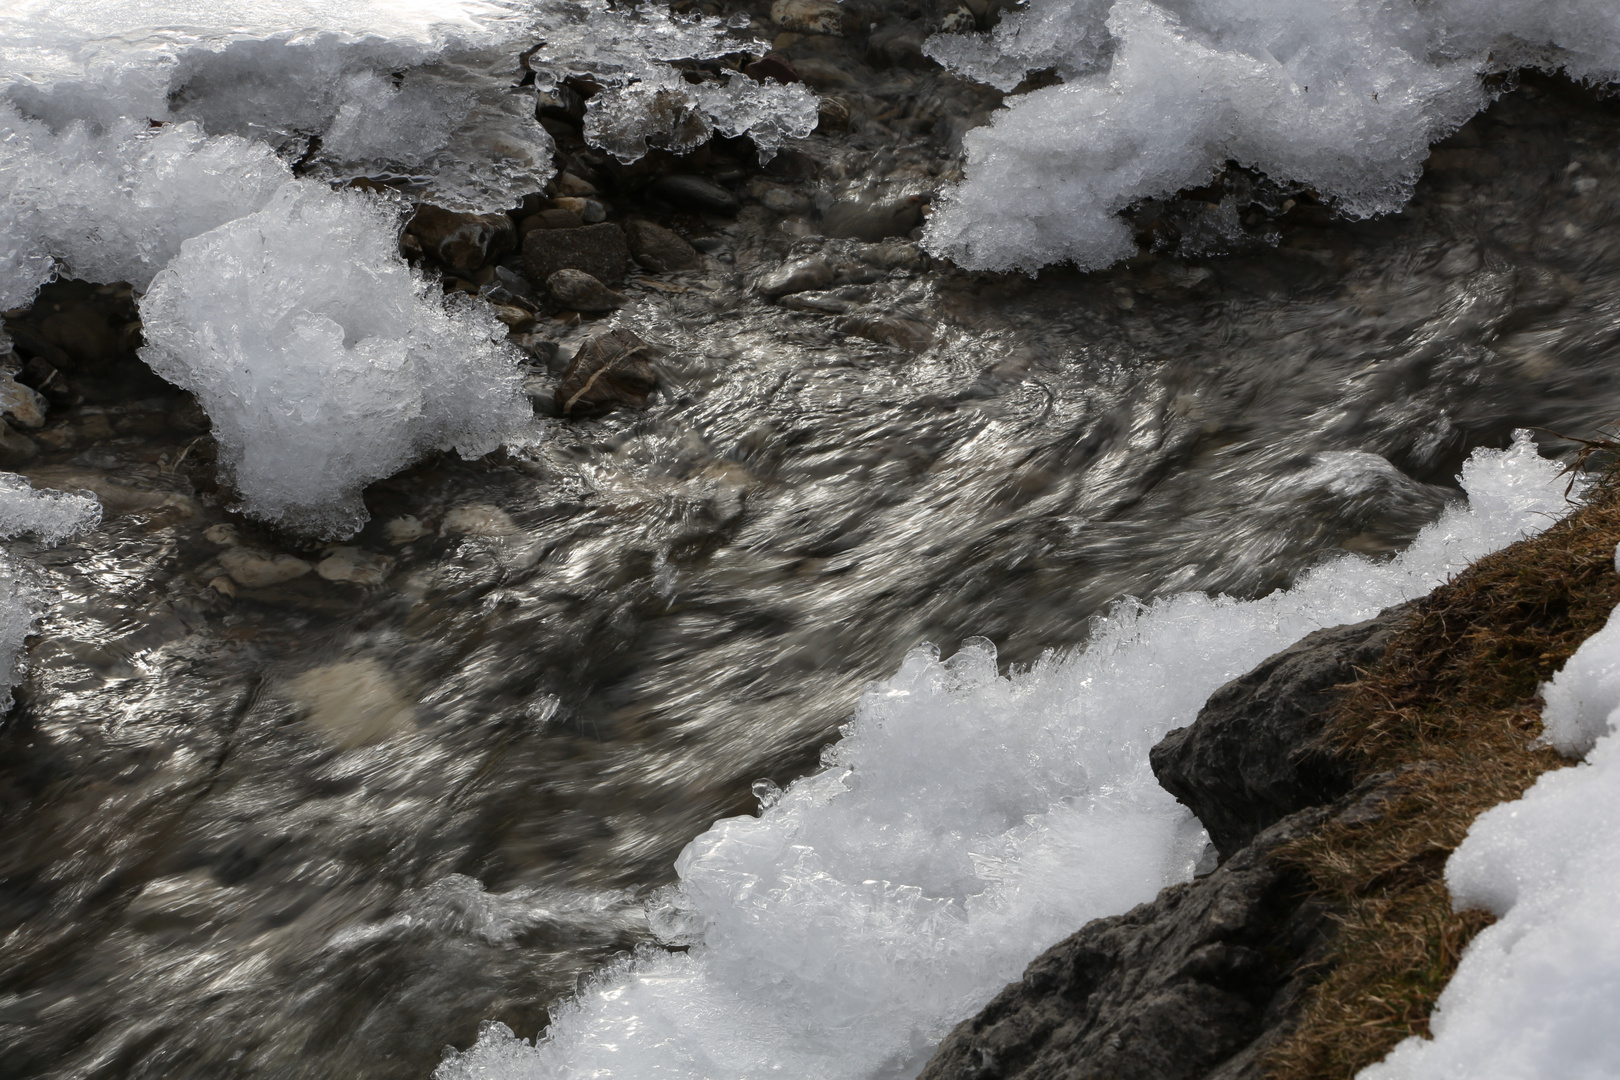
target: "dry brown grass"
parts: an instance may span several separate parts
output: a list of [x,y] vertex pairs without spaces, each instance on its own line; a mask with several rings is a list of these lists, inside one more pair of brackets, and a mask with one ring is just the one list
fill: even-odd
[[1275,1080],[1349,1077],[1411,1034],[1427,1035],[1430,1011],[1469,940],[1492,920],[1481,912],[1452,913],[1442,876],[1445,861],[1480,811],[1521,794],[1541,773],[1565,763],[1551,750],[1532,747],[1540,732],[1538,688],[1605,621],[1620,599],[1614,552],[1620,537],[1620,482],[1611,471],[1575,513],[1537,538],[1514,545],[1477,563],[1422,602],[1380,663],[1349,686],[1331,725],[1342,746],[1359,757],[1361,778],[1396,770],[1381,817],[1362,824],[1335,824],[1295,846],[1287,855],[1306,871],[1315,889],[1338,908],[1341,928],[1297,1030],[1267,1056],[1268,1075]]

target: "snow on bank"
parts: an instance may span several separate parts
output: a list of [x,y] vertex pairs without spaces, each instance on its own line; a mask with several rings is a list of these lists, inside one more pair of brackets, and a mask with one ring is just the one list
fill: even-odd
[[452,306],[397,254],[398,213],[388,205],[361,193],[336,193],[317,183],[293,180],[280,188],[264,209],[188,240],[139,303],[147,342],[140,354],[159,375],[195,394],[212,421],[223,464],[241,494],[244,513],[322,536],[351,535],[367,518],[360,494],[366,484],[393,474],[430,450],[457,449],[465,458],[481,457],[524,429],[532,416],[504,325],[471,300]]
[[1432,1015],[1433,1040],[1407,1038],[1382,1062],[1360,1072],[1360,1080],[1459,1080],[1490,1077],[1502,1080],[1582,1080],[1612,1077],[1620,1070],[1620,1029],[1613,1014],[1620,997],[1620,926],[1613,914],[1620,888],[1620,629],[1619,609],[1544,688],[1546,739],[1566,756],[1585,755],[1585,763],[1542,775],[1521,799],[1494,807],[1478,818],[1446,866],[1446,879],[1456,909],[1484,908],[1500,920],[1473,939]]
[[1068,82],[1009,99],[1009,107],[966,136],[966,179],[943,196],[924,243],[970,269],[1033,269],[1062,261],[1097,269],[1135,252],[1133,237],[1118,212],[1140,200],[1206,184],[1230,159],[1279,179],[1314,187],[1354,217],[1396,210],[1409,198],[1431,143],[1454,130],[1488,102],[1480,73],[1527,64],[1564,69],[1576,78],[1605,82],[1620,76],[1620,7],[1604,0],[1446,0],[1420,5],[1361,0],[1330,4],[1242,0],[1035,0],[1024,11],[1007,16],[991,35],[937,35],[928,42],[929,55],[969,76],[1010,89],[1029,71],[1054,67]]
[[1205,842],[1197,822],[1156,784],[1147,763],[1148,748],[1170,729],[1190,722],[1212,690],[1314,629],[1358,620],[1426,591],[1479,556],[1548,525],[1566,509],[1558,473],[1522,433],[1511,450],[1476,452],[1461,477],[1470,503],[1449,508],[1404,554],[1383,563],[1346,555],[1314,569],[1292,589],[1249,602],[1191,594],[1142,605],[1126,603],[1098,622],[1089,645],[1070,657],[1048,656],[1033,671],[1001,677],[989,643],[970,643],[946,662],[926,647],[914,651],[894,677],[869,689],[843,739],[824,754],[826,768],[779,793],[765,790],[761,816],[723,820],[689,845],[676,863],[680,887],[648,906],[651,926],[668,941],[694,943],[687,954],[652,951],[607,972],[559,1015],[537,1048],[492,1023],[473,1050],[445,1061],[437,1080],[500,1080],[571,1076],[659,1078],[898,1077],[912,1074],[951,1025],[975,1011],[1035,955],[1091,918],[1121,912],[1191,874]]

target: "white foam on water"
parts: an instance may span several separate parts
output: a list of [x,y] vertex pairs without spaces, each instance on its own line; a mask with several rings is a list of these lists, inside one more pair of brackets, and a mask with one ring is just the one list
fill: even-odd
[[1012,98],[991,124],[967,133],[965,180],[943,193],[924,240],[928,249],[973,269],[1033,269],[1060,261],[1097,269],[1135,252],[1135,242],[1119,213],[1135,202],[1205,184],[1231,160],[1282,181],[1312,186],[1352,217],[1395,211],[1409,198],[1431,143],[1458,127],[1488,102],[1481,73],[1531,64],[1600,82],[1620,77],[1620,8],[1606,0],[1446,0],[1424,5],[1363,0],[1322,5],[1266,0],[1035,0],[988,35],[935,35],[927,45],[930,55],[967,75],[1010,89],[1027,71],[1053,67],[1069,81]]
[[505,341],[507,328],[476,302],[449,300],[400,258],[396,241],[400,208],[359,192],[336,192],[311,181],[290,181],[279,188],[262,210],[188,240],[139,302],[147,344],[140,355],[159,375],[195,394],[212,421],[223,465],[241,495],[244,512],[327,537],[352,534],[367,519],[360,492],[367,483],[391,475],[431,450],[456,450],[468,459],[486,454],[530,424],[533,410],[523,395],[516,353]]
[[1404,553],[1383,563],[1346,555],[1313,569],[1293,588],[1250,602],[1195,594],[1119,607],[1097,623],[1089,644],[1069,657],[1049,655],[1031,671],[1001,677],[989,643],[970,643],[948,661],[920,647],[893,678],[870,687],[841,741],[824,753],[825,768],[778,793],[761,784],[762,815],[722,820],[690,844],[675,864],[681,884],[649,904],[650,925],[668,942],[692,944],[687,954],[651,951],[600,974],[578,1000],[561,1007],[541,1044],[531,1047],[498,1024],[488,1024],[474,1050],[446,1058],[436,1080],[514,1080],[539,1077],[736,1078],[779,1075],[805,1079],[912,1076],[950,1026],[974,1012],[1040,951],[1095,917],[1119,913],[1190,875],[1206,841],[1196,820],[1156,784],[1148,765],[1148,749],[1169,730],[1191,722],[1211,691],[1312,630],[1358,620],[1426,591],[1485,553],[1545,527],[1567,510],[1559,474],[1521,431],[1510,451],[1477,451],[1461,477],[1470,501],[1450,508]]
[[[0,538],[10,539],[27,534],[51,546],[79,532],[97,527],[103,512],[99,502],[91,493],[71,493],[47,489],[34,489],[25,477],[0,472]],[[41,588],[24,564],[0,550],[0,716],[12,706],[11,690],[21,678],[20,661],[25,642],[49,598],[48,591]]]
[[1585,763],[1542,775],[1522,797],[1482,813],[1446,865],[1446,879],[1456,909],[1485,909],[1499,920],[1472,940],[1431,1016],[1432,1040],[1408,1038],[1383,1061],[1360,1072],[1361,1080],[1438,1080],[1489,1077],[1505,1080],[1593,1080],[1615,1076],[1620,1056],[1620,1029],[1614,1022],[1615,1001],[1620,1001],[1620,926],[1614,918],[1615,898],[1620,892],[1620,625],[1620,611],[1585,642],[1544,689],[1546,738],[1565,755],[1585,755]]

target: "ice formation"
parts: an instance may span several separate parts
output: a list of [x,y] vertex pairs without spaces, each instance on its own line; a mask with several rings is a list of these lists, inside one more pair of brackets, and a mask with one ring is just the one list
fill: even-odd
[[1582,645],[1544,690],[1547,738],[1565,754],[1585,754],[1585,763],[1543,775],[1521,798],[1482,813],[1447,864],[1446,879],[1456,909],[1482,908],[1499,918],[1471,942],[1431,1017],[1432,1041],[1409,1037],[1382,1062],[1359,1073],[1361,1080],[1460,1080],[1486,1076],[1508,1080],[1592,1080],[1614,1076],[1620,1059],[1620,1028],[1614,1024],[1614,1003],[1620,999],[1620,931],[1612,912],[1620,884],[1620,745],[1620,614],[1618,610],[1601,630]]
[[334,192],[312,181],[288,181],[263,209],[187,241],[139,303],[147,341],[141,355],[159,375],[195,393],[212,421],[223,464],[237,486],[245,513],[330,537],[352,533],[367,517],[359,494],[366,483],[390,475],[431,449],[455,449],[468,458],[488,453],[532,417],[503,324],[471,302],[448,308],[433,285],[406,266],[397,253],[397,209],[366,194]]
[[815,128],[818,116],[817,98],[802,85],[731,75],[718,82],[691,83],[666,61],[681,59],[705,59],[738,53],[764,54],[765,43],[731,33],[726,23],[699,15],[680,16],[649,4],[612,10],[601,0],[579,3],[554,0],[543,10],[547,39],[527,60],[541,90],[549,90],[570,77],[586,77],[603,88],[588,100],[584,131],[587,141],[630,163],[646,154],[650,145],[680,153],[698,146],[717,131],[728,136],[749,135],[764,159],[769,159],[786,139],[807,137]]
[[[93,495],[32,488],[25,477],[0,472],[0,538],[10,539],[28,533],[44,543],[54,544],[78,532],[94,528],[101,521],[101,506]],[[26,567],[4,552],[0,552],[0,715],[10,710],[12,703],[11,690],[18,680],[19,658],[26,640],[47,597]]]
[[972,1013],[1038,952],[1093,917],[1118,913],[1191,873],[1205,842],[1196,821],[1156,784],[1147,763],[1148,748],[1168,730],[1191,721],[1212,690],[1313,629],[1369,617],[1386,606],[1425,592],[1474,558],[1548,525],[1566,508],[1558,470],[1521,433],[1511,451],[1478,451],[1463,470],[1470,503],[1451,507],[1402,556],[1380,563],[1349,555],[1316,568],[1292,589],[1249,602],[1191,594],[1143,605],[1127,602],[1099,622],[1087,647],[1068,657],[1047,656],[1034,670],[1001,677],[989,643],[970,643],[948,661],[918,648],[893,678],[872,687],[821,770],[779,793],[761,784],[762,814],[721,821],[689,845],[676,863],[681,885],[649,905],[649,923],[667,941],[692,944],[688,953],[649,952],[606,973],[557,1015],[545,1039],[533,1048],[491,1023],[474,1049],[444,1062],[436,1080],[512,1080],[543,1077],[736,1078],[781,1075],[810,1079],[909,1076],[953,1023]]
[[970,268],[1031,270],[1058,261],[1096,269],[1135,252],[1134,240],[1118,212],[1141,200],[1205,184],[1230,161],[1318,190],[1352,217],[1392,211],[1408,199],[1431,143],[1462,124],[1488,101],[1481,73],[1531,63],[1602,83],[1620,77],[1620,8],[1603,0],[1509,3],[1493,0],[1445,0],[1423,5],[1364,0],[1327,4],[1244,0],[1035,0],[1026,11],[1012,15],[991,35],[931,37],[929,54],[969,76],[1009,89],[1028,71],[1054,67],[1068,82],[1012,98],[991,124],[967,134],[965,180],[943,194],[924,240],[930,249]]

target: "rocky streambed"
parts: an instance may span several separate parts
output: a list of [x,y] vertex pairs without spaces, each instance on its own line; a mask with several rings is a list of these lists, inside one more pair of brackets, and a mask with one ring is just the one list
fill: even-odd
[[[103,528],[53,549],[19,544],[56,598],[32,643],[17,709],[0,728],[0,801],[14,841],[0,851],[0,1048],[16,1076],[419,1076],[492,1017],[528,1036],[599,962],[650,939],[641,905],[684,844],[716,818],[752,809],[751,782],[805,773],[870,680],[891,672],[914,643],[989,636],[1008,665],[1078,645],[1111,602],[1196,589],[1251,597],[1288,583],[1329,552],[1389,555],[1456,497],[1454,474],[1470,449],[1531,425],[1578,434],[1615,414],[1616,110],[1571,84],[1532,78],[1436,151],[1414,203],[1402,214],[1359,223],[1234,168],[1208,188],[1132,210],[1142,252],[1111,271],[969,274],[930,258],[915,241],[938,185],[959,176],[961,134],[987,117],[1002,95],[935,68],[919,44],[942,17],[987,28],[994,11],[780,4],[744,14],[774,46],[753,76],[801,80],[822,95],[818,133],[761,164],[752,144],[725,138],[625,165],[583,139],[583,82],[542,97],[538,117],[558,144],[557,178],[503,215],[415,208],[400,238],[406,257],[510,326],[538,422],[535,438],[474,462],[438,457],[366,490],[370,523],[353,539],[323,544],[236,515],[205,415],[137,358],[142,329],[127,285],[58,280],[28,309],[9,312],[0,463],[44,486],[95,491],[107,511]],[[1209,1067],[1250,1045],[1294,960],[1250,956],[1268,933],[1308,958],[1322,919],[1281,899],[1292,886],[1267,853],[1294,826],[1271,819],[1340,774],[1327,758],[1317,773],[1231,807],[1234,855],[1216,874],[1088,935],[1086,972],[1037,977],[1031,993],[1084,996],[1110,979],[1150,985],[1192,962],[1236,1020],[1197,1032]],[[1244,930],[1228,942],[1193,916],[1227,889]],[[977,1069],[1018,1053],[960,1035],[945,1048]]]

